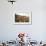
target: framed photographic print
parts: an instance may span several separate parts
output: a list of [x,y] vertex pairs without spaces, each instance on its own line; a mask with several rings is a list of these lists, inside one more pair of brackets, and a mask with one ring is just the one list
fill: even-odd
[[14,24],[32,24],[32,12],[17,12],[16,14],[15,12],[14,19]]

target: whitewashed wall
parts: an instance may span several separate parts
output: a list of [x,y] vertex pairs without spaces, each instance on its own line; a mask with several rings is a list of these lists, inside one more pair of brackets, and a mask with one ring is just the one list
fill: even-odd
[[[17,0],[17,2],[13,4],[13,7],[12,4],[7,2],[7,0],[0,0],[0,40],[8,40],[15,39],[17,36],[18,32],[27,32],[28,34],[28,31],[31,35],[31,38],[38,41],[42,40],[46,40],[46,8],[45,4],[46,6],[46,1],[44,0]],[[13,17],[16,11],[17,12],[18,11],[27,12],[31,12],[32,10],[32,25],[14,25],[13,22]]]

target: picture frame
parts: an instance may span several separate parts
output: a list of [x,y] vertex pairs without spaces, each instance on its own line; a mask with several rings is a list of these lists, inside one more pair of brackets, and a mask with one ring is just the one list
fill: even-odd
[[14,18],[13,21],[14,19],[13,23],[16,25],[32,25],[32,12],[19,12],[15,13],[15,14],[13,18]]

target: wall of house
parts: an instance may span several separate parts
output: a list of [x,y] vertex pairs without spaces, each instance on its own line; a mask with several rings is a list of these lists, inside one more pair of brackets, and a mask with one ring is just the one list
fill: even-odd
[[[17,0],[16,3],[13,4],[13,5],[9,2],[6,1],[8,0],[0,0],[0,40],[12,40],[10,39],[15,40],[15,38],[16,38],[18,33],[21,32],[25,32],[31,35],[31,38],[34,40],[38,40],[36,41],[44,40],[42,41],[46,40],[46,8],[45,4],[46,6],[46,1],[44,0]],[[18,11],[23,12],[31,12],[32,10],[32,25],[16,25],[13,23],[14,17],[13,19],[15,12],[20,12]]]

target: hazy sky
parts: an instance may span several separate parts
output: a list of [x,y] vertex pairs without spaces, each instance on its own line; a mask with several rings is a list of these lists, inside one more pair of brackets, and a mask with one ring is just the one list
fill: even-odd
[[[0,0],[0,40],[9,40],[13,39],[13,40],[18,36],[16,35],[20,32],[26,32],[30,34],[31,34],[31,38],[34,40],[38,40],[38,41],[42,40],[46,40],[46,20],[45,22],[46,18],[46,9],[44,8],[46,8],[45,4],[46,6],[46,1],[44,0],[17,0],[16,3],[13,4],[13,5],[9,2],[7,1],[9,0]],[[18,12],[31,12],[32,10],[32,25],[14,25],[13,20],[15,19],[13,18],[15,13]]]

